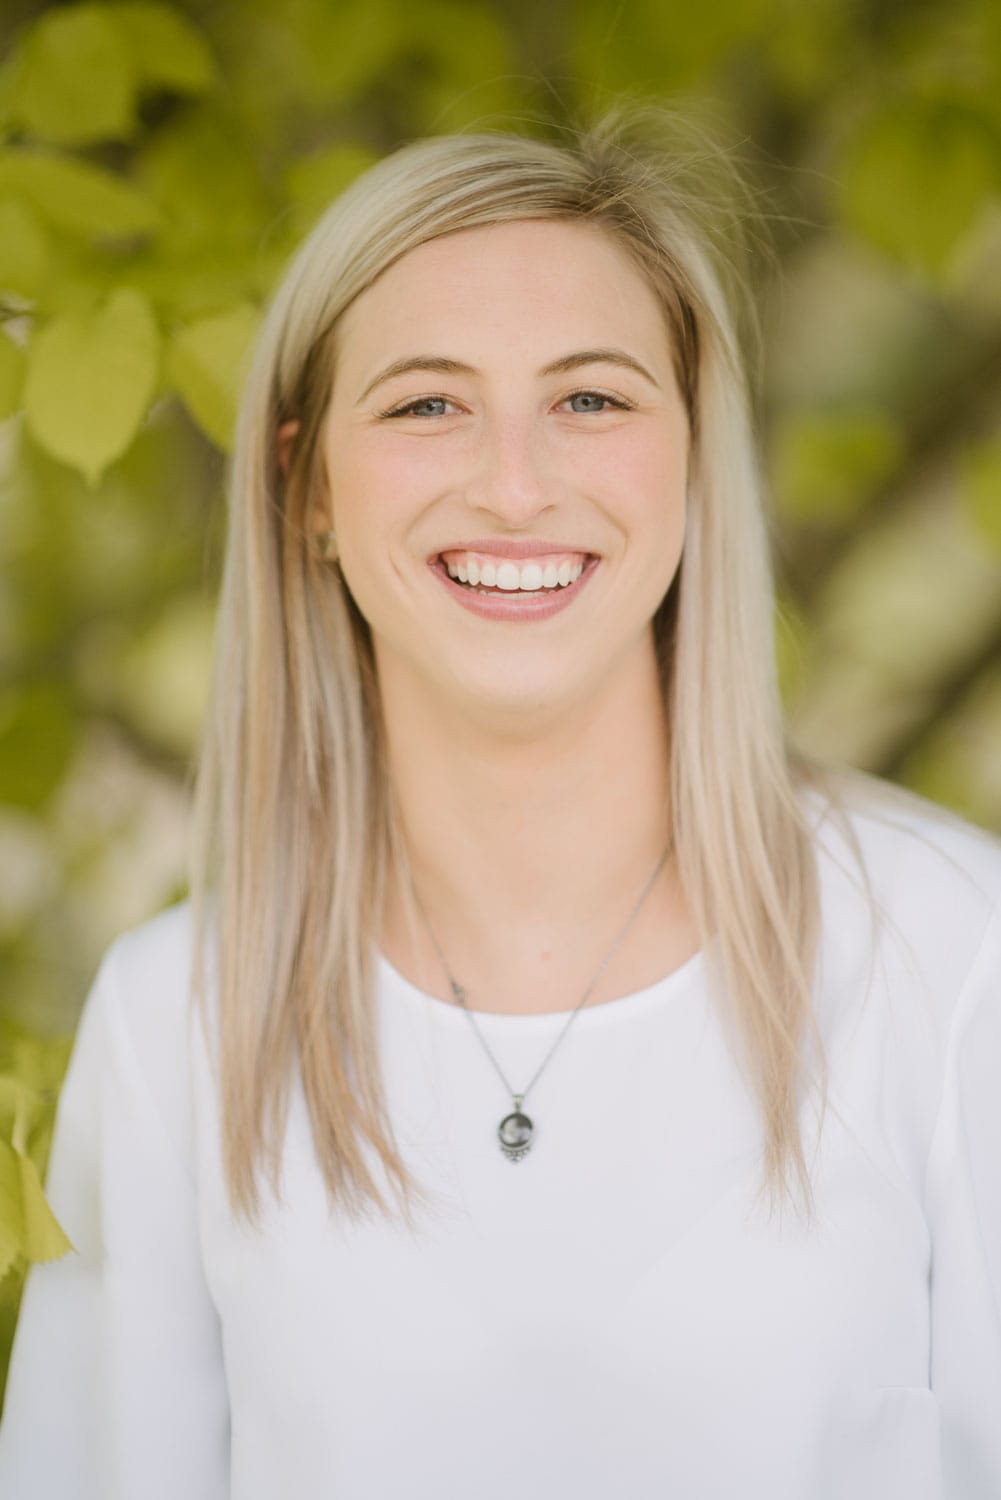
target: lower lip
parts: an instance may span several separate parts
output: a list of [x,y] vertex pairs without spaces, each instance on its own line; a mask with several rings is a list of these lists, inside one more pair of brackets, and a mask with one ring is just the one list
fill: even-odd
[[485,618],[497,620],[539,620],[548,618],[569,607],[582,591],[600,561],[597,557],[590,557],[579,576],[572,584],[527,598],[513,592],[508,598],[501,594],[479,594],[452,579],[439,557],[428,565],[456,600],[471,612]]

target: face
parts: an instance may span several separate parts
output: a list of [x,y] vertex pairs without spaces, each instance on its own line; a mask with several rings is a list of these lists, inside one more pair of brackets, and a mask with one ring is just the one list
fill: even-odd
[[[662,309],[645,279],[610,235],[594,227],[558,221],[524,221],[463,231],[418,247],[392,266],[346,310],[338,331],[333,392],[322,436],[330,499],[316,527],[335,527],[342,573],[372,633],[382,692],[405,680],[479,718],[566,710],[653,646],[652,618],[676,574],[684,539],[688,428]],[[442,554],[493,587],[516,580],[520,589],[479,596],[448,576]],[[513,575],[504,544],[522,544]],[[584,572],[565,591],[560,585],[585,560]],[[556,578],[556,592],[535,592]]]

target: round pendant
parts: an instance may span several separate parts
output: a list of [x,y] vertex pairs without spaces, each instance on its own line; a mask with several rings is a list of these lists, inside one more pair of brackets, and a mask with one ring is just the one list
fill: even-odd
[[497,1131],[501,1148],[509,1160],[517,1161],[523,1158],[531,1148],[534,1131],[533,1121],[518,1109],[502,1120]]

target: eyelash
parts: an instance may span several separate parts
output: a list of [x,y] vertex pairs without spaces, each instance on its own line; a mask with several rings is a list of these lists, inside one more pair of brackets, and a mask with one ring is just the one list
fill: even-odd
[[[620,397],[614,397],[605,392],[590,388],[582,388],[568,393],[561,405],[579,396],[596,396],[611,408],[621,410],[634,410],[634,404]],[[414,415],[413,408],[434,401],[447,401],[451,399],[441,394],[432,394],[425,397],[415,399],[401,406],[378,412],[377,416],[382,419],[389,419]],[[425,417],[417,420],[432,420]]]

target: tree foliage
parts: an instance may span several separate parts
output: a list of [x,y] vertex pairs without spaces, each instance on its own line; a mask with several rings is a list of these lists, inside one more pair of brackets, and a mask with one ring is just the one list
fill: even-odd
[[48,5],[11,0],[0,23],[0,770],[0,945],[5,977],[0,1014],[0,1320],[0,1369],[26,1263],[62,1248],[39,1188],[68,1035],[97,954],[111,935],[181,892],[189,771],[203,711],[222,526],[221,485],[242,375],[261,307],[284,263],[332,197],[370,163],[406,138],[473,125],[547,130],[595,111],[616,95],[667,97],[744,158],[771,226],[774,255],[756,265],[766,341],[760,409],[781,592],[776,638],[789,710],[801,740],[920,789],[1001,830],[1001,281],[1001,9],[991,0],[897,6],[862,0],[718,0],[712,5],[501,0],[246,0],[238,6],[175,0],[94,0]]

